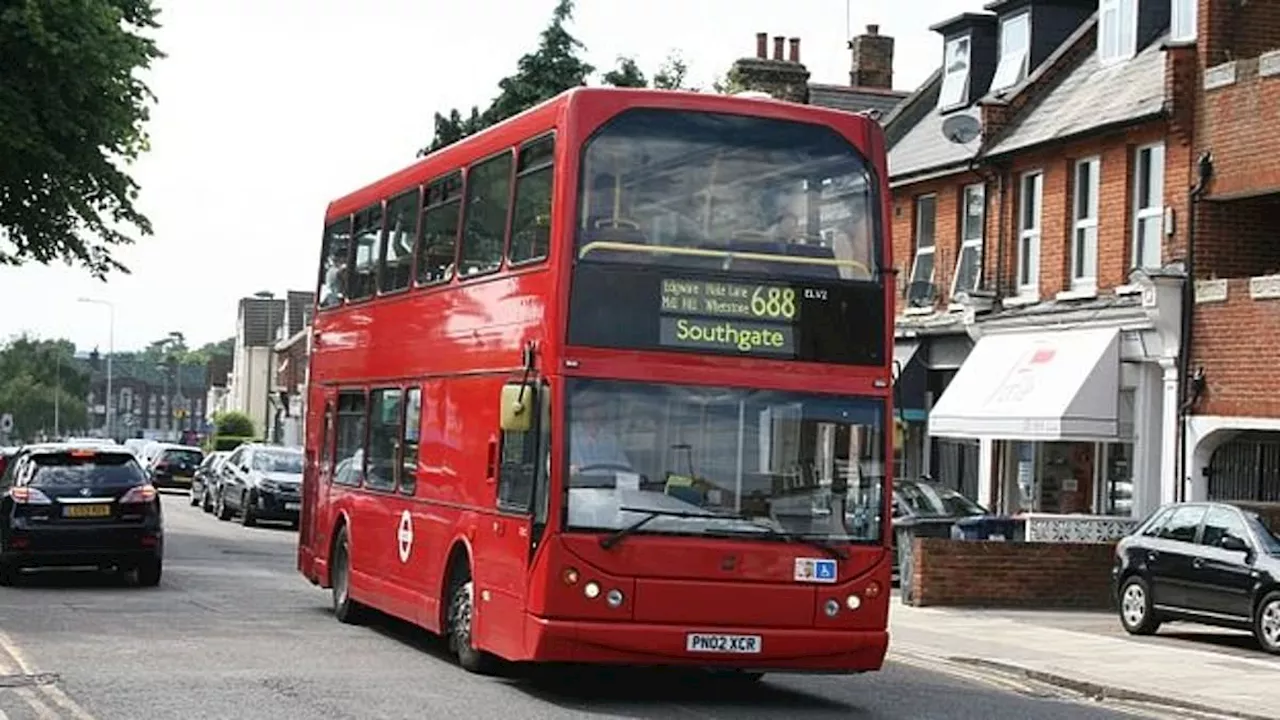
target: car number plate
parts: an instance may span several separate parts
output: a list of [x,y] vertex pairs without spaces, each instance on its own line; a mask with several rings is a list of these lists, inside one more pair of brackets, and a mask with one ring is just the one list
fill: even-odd
[[722,653],[741,654],[757,654],[761,652],[762,646],[762,637],[755,635],[732,635],[691,633],[687,635],[686,648],[688,652]]
[[111,509],[109,505],[101,504],[87,504],[83,505],[70,505],[64,506],[63,511],[65,517],[78,518],[92,518],[109,517],[111,513]]
[[300,510],[300,503],[294,502],[288,502],[284,504],[287,511]]

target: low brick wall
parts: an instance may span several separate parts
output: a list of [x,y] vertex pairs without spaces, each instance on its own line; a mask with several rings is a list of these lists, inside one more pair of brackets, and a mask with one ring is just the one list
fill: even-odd
[[915,538],[914,543],[914,563],[910,604],[920,606],[1015,607],[1089,609],[1112,609],[1110,582],[1114,543],[1035,543],[996,541],[969,541],[935,538]]

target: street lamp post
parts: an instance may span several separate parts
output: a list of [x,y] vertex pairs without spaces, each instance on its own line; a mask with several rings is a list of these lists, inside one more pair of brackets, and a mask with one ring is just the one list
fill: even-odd
[[105,300],[83,297],[78,299],[78,302],[107,306],[109,316],[108,343],[106,378],[106,401],[105,405],[106,415],[106,433],[108,437],[114,438],[113,429],[113,370],[112,359],[114,352],[114,304]]

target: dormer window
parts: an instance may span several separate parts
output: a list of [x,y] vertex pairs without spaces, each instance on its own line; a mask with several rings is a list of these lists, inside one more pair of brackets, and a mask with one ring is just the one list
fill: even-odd
[[1194,41],[1197,36],[1197,0],[1171,0],[1171,39],[1175,41]]
[[1138,0],[1100,0],[1100,16],[1098,30],[1098,48],[1099,60],[1105,64],[1123,61],[1133,56],[1136,52]]
[[999,91],[1016,85],[1026,77],[1030,46],[1030,14],[1025,12],[1021,14],[1006,18],[1001,22],[1000,43],[1000,58],[991,87],[991,91]]
[[970,37],[966,35],[946,40],[944,50],[945,60],[943,82],[939,99],[939,108],[944,110],[966,105],[970,71]]

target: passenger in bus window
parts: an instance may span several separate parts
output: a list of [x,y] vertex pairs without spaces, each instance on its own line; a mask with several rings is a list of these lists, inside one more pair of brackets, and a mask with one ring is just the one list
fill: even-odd
[[325,273],[324,294],[321,303],[322,307],[327,307],[339,304],[343,301],[344,297],[343,291],[345,286],[346,268],[345,258],[337,259],[329,257],[329,265]]

